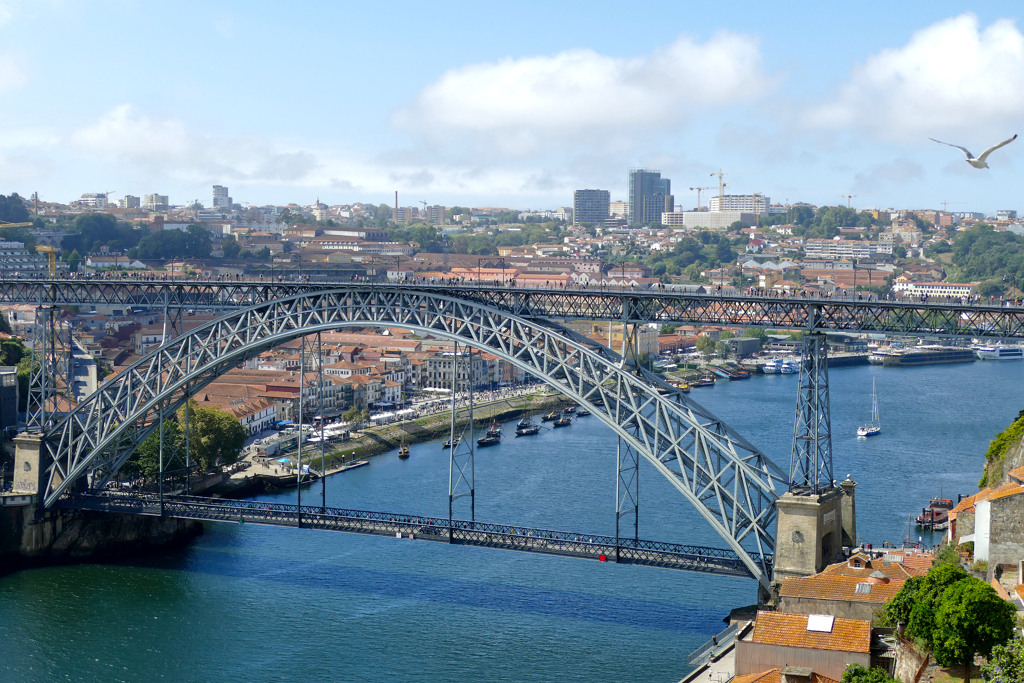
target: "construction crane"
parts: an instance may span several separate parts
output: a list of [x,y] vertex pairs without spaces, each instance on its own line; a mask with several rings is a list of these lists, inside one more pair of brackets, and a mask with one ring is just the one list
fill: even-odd
[[36,224],[32,222],[27,222],[9,223],[0,221],[0,228],[28,227],[32,227]]
[[47,256],[49,277],[56,278],[56,251],[55,247],[48,245],[36,245],[36,251],[40,253],[45,253]]
[[875,196],[875,194],[853,194],[851,195],[840,195],[840,198],[846,198],[848,201],[848,208],[852,208],[851,203],[852,198],[859,197],[871,196]]
[[967,202],[952,202],[944,201],[940,203],[943,207],[943,211],[944,213],[948,213],[947,208],[947,206],[952,204],[955,205],[961,204],[965,204]]
[[723,175],[730,175],[763,172],[760,170],[733,172],[725,172],[720,169],[719,172],[714,172],[710,173],[710,176],[718,176],[719,198],[719,211],[723,210],[724,198],[724,190]]
[[702,191],[714,189],[713,187],[691,187],[689,191],[696,191],[698,195],[697,211],[701,211],[702,206],[700,198],[700,194]]

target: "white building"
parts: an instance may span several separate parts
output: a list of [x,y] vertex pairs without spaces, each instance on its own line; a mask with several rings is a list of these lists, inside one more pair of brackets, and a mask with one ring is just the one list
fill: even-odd
[[163,212],[169,210],[169,197],[165,195],[153,194],[147,194],[149,195],[144,195],[142,208],[149,211],[158,212]]
[[709,211],[707,212],[665,212],[661,214],[661,221],[665,226],[690,229],[701,228],[716,230],[723,230],[729,227],[734,222],[739,221],[749,226],[756,225],[757,217],[753,212],[729,211]]
[[629,206],[629,201],[611,201],[609,204],[609,216],[614,217],[626,218],[628,216]]
[[83,193],[79,202],[81,204],[93,208],[104,209],[107,205],[107,195],[104,193]]
[[738,211],[754,213],[765,215],[769,213],[769,208],[771,204],[770,197],[761,195],[724,195],[720,200],[720,196],[712,196],[709,200],[708,205],[710,211]]
[[879,254],[892,254],[892,243],[886,243],[852,240],[808,239],[804,246],[805,255],[809,258],[840,259],[845,258],[867,258]]
[[229,195],[229,190],[226,186],[214,185],[213,188],[212,207],[215,209],[225,209],[230,211],[234,200]]
[[911,298],[920,296],[964,298],[975,294],[977,283],[950,283],[946,282],[930,283],[898,282],[893,285],[893,291],[899,295]]

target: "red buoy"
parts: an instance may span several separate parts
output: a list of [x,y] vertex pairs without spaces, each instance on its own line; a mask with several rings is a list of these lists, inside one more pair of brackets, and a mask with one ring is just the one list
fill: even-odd
[[607,560],[607,556],[603,554],[602,553],[599,557],[599,560],[603,562],[606,562]]

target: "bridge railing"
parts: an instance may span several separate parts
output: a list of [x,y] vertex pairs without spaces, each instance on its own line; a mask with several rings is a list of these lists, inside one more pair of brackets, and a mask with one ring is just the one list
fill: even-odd
[[[110,491],[100,493],[68,495],[59,504],[69,508],[233,522],[244,522],[283,526],[302,526],[307,528],[387,535],[412,535],[421,539],[589,558],[697,571],[726,573],[739,576],[749,576],[749,571],[735,552],[727,549],[521,526],[385,512],[248,500],[222,499],[176,495],[162,497],[146,493]],[[772,556],[766,555],[764,559],[771,566]]]

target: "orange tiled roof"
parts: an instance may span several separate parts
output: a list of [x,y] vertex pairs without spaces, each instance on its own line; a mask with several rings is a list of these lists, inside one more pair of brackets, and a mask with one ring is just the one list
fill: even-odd
[[869,653],[870,645],[870,621],[834,618],[831,632],[807,631],[808,615],[759,611],[757,615],[752,641],[757,643],[846,652]]
[[780,593],[782,597],[837,600],[866,603],[883,603],[891,599],[903,585],[903,580],[893,579],[886,583],[871,583],[869,592],[861,593],[857,592],[857,584],[866,582],[864,578],[855,576],[845,576],[823,573],[807,577],[788,577],[784,579]]
[[[768,671],[737,676],[732,681],[732,683],[783,683],[783,677],[779,668],[775,668]],[[822,675],[815,672],[812,674],[811,683],[840,683],[836,680]]]
[[950,512],[951,517],[955,517],[955,513],[967,511],[974,507],[975,500],[978,495],[989,490],[985,488],[982,492],[963,498]]
[[[825,574],[852,577],[858,577],[863,580],[873,573],[877,571],[891,579],[905,580],[911,576],[925,573],[916,569],[907,567],[897,562],[889,562],[885,563],[877,559],[870,560],[865,556],[861,556],[861,568],[851,567],[849,562],[836,563],[828,566],[819,574]],[[850,560],[855,559],[851,556]]]
[[1023,602],[1024,602],[1024,583],[1019,585],[1015,586],[1014,591],[1017,598]]
[[1024,483],[1024,466],[1022,466],[1009,471],[1008,474],[1010,477]]
[[905,551],[901,550],[888,550],[886,554],[893,555],[898,555],[903,557],[903,567],[911,572],[915,575],[919,575],[925,573],[932,568],[934,560],[934,554],[927,552],[909,550]]
[[988,500],[993,501],[1003,498],[1024,493],[1024,485],[1015,481],[1003,485],[993,489],[988,497]]

